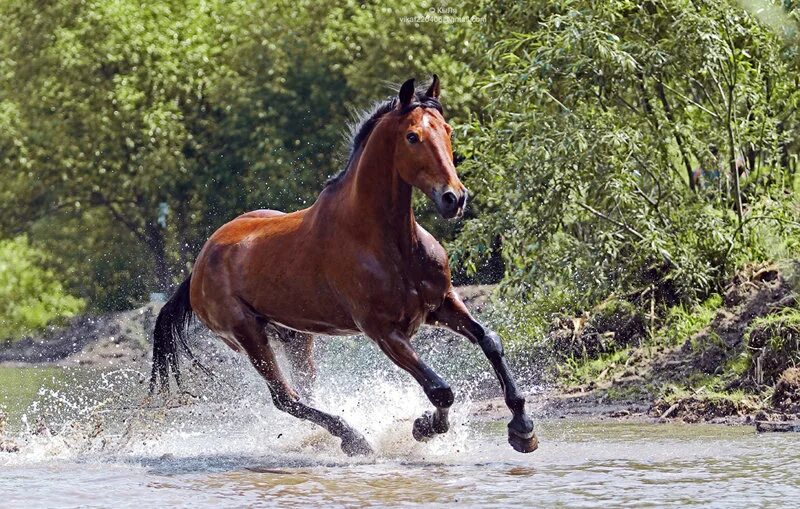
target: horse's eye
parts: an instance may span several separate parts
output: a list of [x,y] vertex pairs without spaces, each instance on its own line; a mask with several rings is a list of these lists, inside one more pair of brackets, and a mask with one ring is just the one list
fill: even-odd
[[409,143],[414,144],[418,143],[420,140],[419,141],[419,137],[416,133],[410,132],[412,133],[408,133],[406,137],[409,142]]

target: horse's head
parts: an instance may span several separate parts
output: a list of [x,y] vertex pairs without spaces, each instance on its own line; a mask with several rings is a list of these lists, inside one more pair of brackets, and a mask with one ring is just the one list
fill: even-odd
[[441,215],[446,218],[462,217],[465,208],[468,192],[456,173],[451,146],[451,128],[443,117],[441,107],[438,101],[440,86],[438,77],[434,74],[432,83],[425,92],[415,90],[413,78],[407,81],[400,88],[396,114],[400,124],[396,132],[398,137],[395,154],[395,167],[402,179],[407,183],[421,190],[433,201]]

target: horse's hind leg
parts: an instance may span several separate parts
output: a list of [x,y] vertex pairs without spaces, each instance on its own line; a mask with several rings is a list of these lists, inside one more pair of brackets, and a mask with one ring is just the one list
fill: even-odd
[[314,336],[311,334],[298,332],[287,329],[283,329],[289,334],[285,334],[284,349],[292,370],[292,380],[302,399],[308,402],[312,402],[313,389],[316,382],[316,377],[317,373],[314,358]]
[[370,454],[372,450],[365,438],[358,432],[352,428],[340,417],[323,412],[302,402],[297,393],[292,389],[283,376],[278,365],[274,352],[265,334],[261,334],[257,337],[252,336],[259,331],[251,328],[249,332],[241,331],[243,336],[248,336],[250,340],[243,338],[242,343],[253,365],[266,380],[274,403],[276,408],[298,418],[310,421],[324,428],[341,439],[341,448],[348,455]]

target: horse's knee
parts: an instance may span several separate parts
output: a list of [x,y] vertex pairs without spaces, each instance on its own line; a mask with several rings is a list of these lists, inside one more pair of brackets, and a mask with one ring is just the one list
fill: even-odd
[[504,349],[501,341],[498,335],[494,331],[486,330],[482,337],[479,340],[479,344],[481,348],[487,356],[504,356]]
[[454,403],[454,394],[452,390],[449,386],[445,385],[443,386],[438,386],[426,388],[425,392],[432,404],[438,408],[449,408]]

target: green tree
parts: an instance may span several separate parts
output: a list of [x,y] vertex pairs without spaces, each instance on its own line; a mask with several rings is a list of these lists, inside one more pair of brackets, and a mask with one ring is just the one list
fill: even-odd
[[[473,56],[486,71],[481,85],[493,107],[490,112],[478,113],[463,134],[471,185],[480,188],[478,196],[483,213],[465,227],[454,252],[474,268],[496,237],[501,238],[509,288],[522,296],[534,289],[570,289],[572,307],[589,305],[611,292],[655,292],[668,301],[693,299],[709,292],[738,262],[760,256],[759,238],[746,234],[752,222],[769,221],[785,240],[797,228],[798,204],[791,194],[796,170],[788,155],[797,148],[797,61],[786,56],[796,44],[796,12],[781,11],[786,30],[777,31],[734,2],[678,1],[545,2],[476,3],[473,8],[487,15]],[[700,162],[709,158],[712,146],[719,147],[720,168],[709,168],[718,174],[698,183],[692,176]]]
[[[0,37],[0,144],[3,173],[0,230],[8,235],[28,230],[37,243],[60,255],[54,260],[65,274],[90,274],[93,279],[114,273],[130,294],[124,296],[104,281],[69,277],[71,286],[103,308],[124,308],[150,291],[168,288],[189,265],[212,230],[241,212],[255,208],[296,209],[311,201],[327,178],[338,171],[346,158],[341,138],[352,111],[388,94],[385,78],[425,77],[433,70],[456,73],[457,66],[447,65],[447,39],[441,26],[402,25],[399,15],[426,11],[426,2],[379,4],[245,0],[230,2],[171,1],[145,5],[135,2],[57,0],[34,12],[25,2],[12,0],[0,6],[5,28]],[[341,41],[359,45],[359,52]]]
[[85,301],[68,295],[52,271],[48,269],[47,257],[40,251],[30,246],[27,237],[21,235],[15,239],[0,241],[0,339],[15,338],[47,325],[54,319],[73,315],[83,309]]

